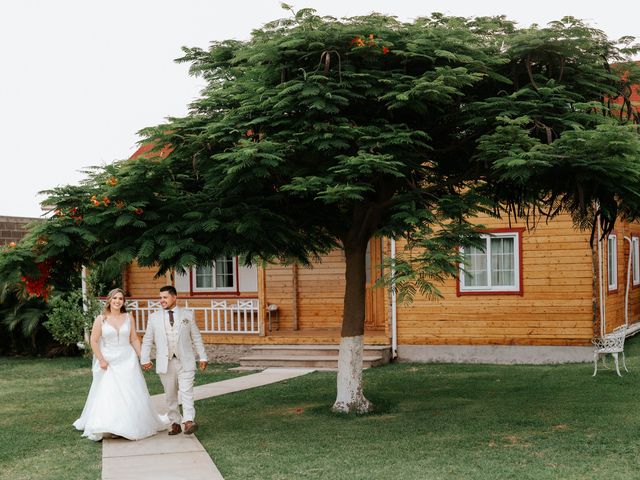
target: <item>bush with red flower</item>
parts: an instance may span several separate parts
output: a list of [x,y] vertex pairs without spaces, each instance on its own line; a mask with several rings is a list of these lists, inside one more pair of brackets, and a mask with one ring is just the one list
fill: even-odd
[[48,259],[43,262],[37,263],[36,266],[39,274],[33,276],[25,274],[21,277],[26,291],[29,296],[33,296],[41,298],[46,301],[48,299],[50,288],[48,282],[50,275],[50,271],[52,263],[52,259]]

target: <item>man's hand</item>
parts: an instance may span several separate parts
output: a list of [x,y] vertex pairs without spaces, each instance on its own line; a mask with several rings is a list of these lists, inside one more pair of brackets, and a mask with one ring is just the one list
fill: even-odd
[[144,371],[148,371],[148,370],[152,369],[153,365],[152,361],[147,363],[141,365],[141,366]]
[[207,366],[208,361],[200,361],[199,364],[199,370],[202,372],[204,372]]

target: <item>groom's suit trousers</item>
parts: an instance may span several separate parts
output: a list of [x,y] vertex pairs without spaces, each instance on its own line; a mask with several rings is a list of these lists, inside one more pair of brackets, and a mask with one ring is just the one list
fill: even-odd
[[[167,373],[159,374],[162,383],[164,388],[168,407],[168,415],[170,422],[179,424],[188,421],[195,421],[195,415],[193,384],[195,376],[195,370],[188,371],[183,369],[181,361],[174,357],[168,361]],[[179,404],[179,397],[182,404],[182,416],[180,415]]]

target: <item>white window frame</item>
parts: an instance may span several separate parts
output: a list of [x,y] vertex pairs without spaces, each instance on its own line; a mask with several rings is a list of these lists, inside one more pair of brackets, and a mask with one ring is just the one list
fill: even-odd
[[607,238],[607,266],[608,290],[613,291],[618,289],[618,285],[617,246],[617,234],[610,234]]
[[632,241],[631,243],[632,249],[631,253],[632,257],[632,284],[635,286],[640,285],[640,237],[636,236],[631,236]]
[[197,287],[197,268],[199,267],[194,266],[191,271],[192,277],[192,291],[200,293],[211,292],[236,292],[238,288],[238,272],[236,267],[237,265],[236,257],[224,257],[227,259],[231,259],[232,265],[232,273],[233,285],[230,287],[218,287],[216,284],[216,275],[215,268],[217,262],[224,258],[219,258],[214,261],[213,264],[208,266],[210,269],[212,277],[212,287]]
[[[521,270],[520,257],[521,253],[520,232],[516,231],[510,231],[506,232],[490,232],[479,235],[485,242],[485,254],[487,257],[487,276],[488,286],[465,286],[465,277],[464,264],[459,264],[459,287],[460,293],[478,293],[485,292],[508,293],[512,292],[517,293],[521,292]],[[514,238],[514,285],[510,286],[501,285],[497,286],[491,286],[491,243],[490,238]],[[464,248],[460,246],[460,254],[464,257]]]

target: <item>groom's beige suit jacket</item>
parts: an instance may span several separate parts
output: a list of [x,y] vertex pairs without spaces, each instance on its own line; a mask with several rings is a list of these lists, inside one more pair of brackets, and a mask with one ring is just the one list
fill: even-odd
[[[178,323],[179,327],[177,345],[177,355],[185,371],[192,371],[196,369],[194,348],[197,353],[200,361],[208,361],[201,335],[194,319],[193,311],[177,306],[173,308],[174,314],[174,322]],[[154,342],[156,346],[156,372],[162,374],[167,372],[169,358],[168,357],[169,348],[165,325],[165,317],[169,315],[162,309],[150,315],[147,323],[147,327],[142,342],[140,362],[145,364],[150,362],[151,347]]]

